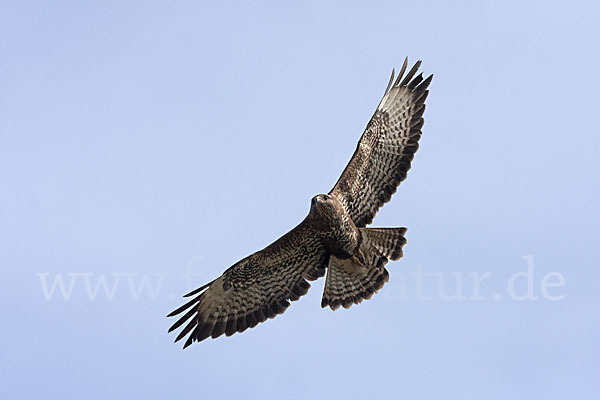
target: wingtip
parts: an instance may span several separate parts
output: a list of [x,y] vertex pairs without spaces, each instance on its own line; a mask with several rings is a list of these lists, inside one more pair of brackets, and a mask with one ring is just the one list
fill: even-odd
[[215,280],[212,281],[188,293],[183,296],[185,298],[190,297],[209,287]]
[[183,347],[183,349],[185,349],[191,345],[195,340],[195,336],[192,332],[184,344]]
[[182,330],[176,338],[174,342],[175,343],[177,342],[187,335],[189,331],[188,332],[185,328],[184,330]]
[[395,68],[393,68],[392,71],[390,78],[385,91],[384,93],[384,97],[385,96],[393,86],[395,74]]
[[402,74],[404,74],[404,72],[405,72],[408,65],[408,56],[406,56],[404,60],[403,64],[401,68]]
[[416,90],[424,93],[429,86],[433,78],[433,74],[431,74],[416,86]]
[[406,56],[404,61],[396,80],[393,85],[395,87],[397,87],[405,72],[407,68],[408,62],[408,56]]
[[399,84],[399,86],[404,86],[408,84],[413,78],[417,72],[421,65],[421,60],[417,61]]

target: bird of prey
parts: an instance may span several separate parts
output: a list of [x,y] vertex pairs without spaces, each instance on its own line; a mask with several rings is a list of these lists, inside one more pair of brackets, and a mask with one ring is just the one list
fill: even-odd
[[174,341],[176,342],[188,335],[184,348],[196,341],[242,332],[284,312],[290,304],[308,292],[309,282],[327,274],[321,305],[336,310],[340,305],[347,308],[369,298],[389,280],[388,272],[383,266],[390,260],[397,260],[402,257],[406,228],[368,228],[379,208],[389,200],[409,170],[421,136],[424,119],[425,102],[433,75],[426,78],[417,74],[421,61],[416,62],[407,73],[408,60],[406,59],[395,80],[393,71],[383,97],[360,139],[357,148],[333,189],[328,194],[319,194],[312,198],[309,213],[303,221],[289,232],[265,248],[237,262],[215,280],[185,295],[193,298],[167,316],[171,317],[186,312],[169,328],[170,332],[186,324]]

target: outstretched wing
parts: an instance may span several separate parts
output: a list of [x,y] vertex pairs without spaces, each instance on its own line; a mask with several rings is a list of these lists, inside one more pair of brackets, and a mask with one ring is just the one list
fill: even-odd
[[305,221],[264,249],[249,256],[230,267],[216,280],[190,293],[186,296],[195,296],[192,300],[171,313],[168,317],[177,315],[189,309],[169,330],[170,332],[187,323],[174,341],[178,341],[191,332],[184,346],[188,346],[194,341],[201,341],[210,336],[215,338],[225,333],[228,336],[255,326],[259,323],[284,312],[290,304],[288,300],[297,300],[308,291],[310,285],[306,280],[313,280],[324,275],[329,256],[318,239],[307,226]]
[[379,208],[391,198],[401,181],[405,179],[418,145],[424,120],[425,100],[428,94],[427,88],[432,80],[433,74],[424,80],[421,74],[415,75],[422,61],[418,61],[406,75],[407,58],[395,82],[393,72],[384,95],[374,114],[368,124],[349,163],[330,194],[336,196],[341,202],[357,227],[364,227],[371,223]]

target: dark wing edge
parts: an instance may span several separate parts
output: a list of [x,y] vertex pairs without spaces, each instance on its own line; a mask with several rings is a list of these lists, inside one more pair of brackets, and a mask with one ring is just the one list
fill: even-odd
[[308,280],[314,280],[324,275],[329,256],[316,237],[308,232],[304,222],[266,248],[238,262],[228,269],[217,279],[187,294],[195,297],[169,314],[168,318],[188,311],[169,328],[171,332],[186,324],[176,338],[175,343],[189,334],[183,348],[187,347],[195,341],[201,341],[209,337],[216,338],[224,334],[230,336],[237,332],[242,332],[282,313],[290,306],[289,301],[297,300],[306,293],[310,287]]
[[429,93],[427,89],[432,80],[433,74],[424,79],[422,73],[416,75],[422,61],[417,61],[405,76],[408,64],[407,57],[396,78],[393,70],[384,95],[361,137],[354,153],[339,179],[330,193],[339,199],[357,227],[364,227],[371,223],[380,207],[389,201],[399,185],[406,177],[415,153],[418,148],[424,122],[425,101]]

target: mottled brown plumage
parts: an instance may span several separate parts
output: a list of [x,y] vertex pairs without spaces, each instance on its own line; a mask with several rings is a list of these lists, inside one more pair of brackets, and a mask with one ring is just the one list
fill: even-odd
[[333,189],[327,194],[317,195],[312,199],[309,214],[298,226],[264,249],[253,254],[234,264],[218,278],[186,295],[193,299],[168,315],[174,316],[187,311],[168,331],[184,326],[175,341],[187,337],[184,348],[193,342],[241,332],[285,311],[291,301],[297,300],[309,290],[309,282],[322,276],[328,271],[321,305],[335,310],[340,306],[347,308],[369,298],[386,283],[390,276],[384,267],[388,260],[396,260],[402,257],[406,228],[366,228],[372,221],[379,208],[390,199],[409,169],[420,138],[426,99],[432,76],[424,80],[421,74],[415,76],[420,64],[419,60],[405,76],[408,64],[406,60],[395,81],[393,72],[384,95],[360,140],[353,156]]

